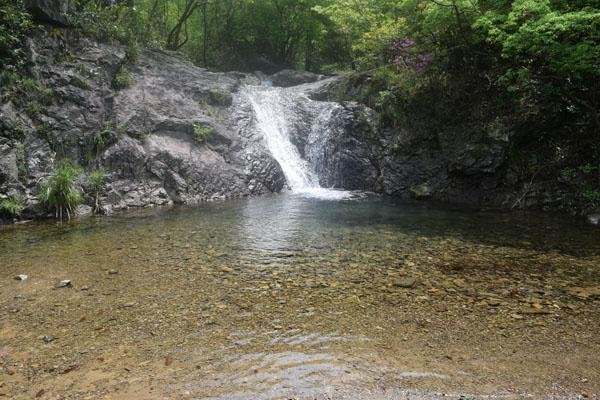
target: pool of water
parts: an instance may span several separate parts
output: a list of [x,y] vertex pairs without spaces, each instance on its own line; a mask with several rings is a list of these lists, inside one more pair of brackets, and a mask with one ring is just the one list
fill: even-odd
[[[600,393],[600,230],[572,218],[547,214],[486,212],[414,203],[402,203],[371,195],[333,196],[286,194],[206,204],[198,207],[133,211],[108,217],[90,218],[62,225],[48,222],[5,227],[0,230],[0,392],[9,398],[124,399],[186,398],[243,399],[320,398],[377,399],[459,397],[465,395],[516,398],[523,396],[569,398]],[[72,287],[54,288],[60,280],[70,280]],[[19,273],[28,275],[27,281],[14,280]]]

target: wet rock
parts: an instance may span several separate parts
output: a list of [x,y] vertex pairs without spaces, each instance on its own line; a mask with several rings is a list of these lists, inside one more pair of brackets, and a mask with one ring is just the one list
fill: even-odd
[[[315,167],[321,186],[341,188],[352,190],[381,191],[379,186],[380,172],[377,166],[376,156],[373,154],[375,145],[371,139],[375,134],[377,119],[376,115],[371,109],[359,104],[351,102],[331,107],[331,113],[327,121],[311,121],[309,117],[301,119],[307,126],[303,128],[299,123],[295,130],[297,133],[292,135],[293,142]],[[319,132],[326,132],[317,139],[306,136],[306,132],[311,132],[315,126],[320,126]]]
[[61,280],[60,282],[56,283],[54,287],[57,288],[72,288],[72,284],[71,280]]
[[22,274],[15,276],[14,279],[20,281],[24,281],[28,279],[28,275],[24,274]]

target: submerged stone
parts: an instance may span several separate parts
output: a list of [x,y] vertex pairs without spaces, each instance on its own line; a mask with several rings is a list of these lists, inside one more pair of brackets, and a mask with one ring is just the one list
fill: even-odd
[[72,284],[71,280],[63,280],[59,282],[55,285],[55,288],[71,288],[72,286]]
[[55,340],[56,338],[54,336],[50,335],[44,335],[42,339],[45,343],[49,343]]
[[402,279],[398,279],[392,284],[397,287],[404,288],[412,288],[416,285],[417,281],[416,278],[406,278]]

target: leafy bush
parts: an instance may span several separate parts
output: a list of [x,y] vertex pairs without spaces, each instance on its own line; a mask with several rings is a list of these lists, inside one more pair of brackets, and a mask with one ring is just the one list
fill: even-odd
[[10,217],[19,217],[24,209],[24,198],[18,195],[0,200],[0,215],[4,215]]
[[83,200],[82,195],[77,186],[77,183],[82,173],[82,169],[74,164],[69,160],[66,159],[59,162],[50,178],[42,184],[38,197],[40,202],[46,209],[54,211],[56,218],[62,220],[65,212],[69,220],[71,213]]
[[197,143],[202,143],[207,139],[209,138],[212,132],[211,128],[200,123],[196,123],[193,127],[193,134],[194,138]]

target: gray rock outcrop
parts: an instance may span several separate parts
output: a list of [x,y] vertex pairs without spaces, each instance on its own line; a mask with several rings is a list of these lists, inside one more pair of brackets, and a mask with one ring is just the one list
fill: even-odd
[[[101,197],[101,203],[112,208],[142,207],[178,203],[190,204],[210,200],[280,191],[285,187],[285,179],[279,166],[266,149],[261,136],[255,129],[252,110],[238,94],[240,86],[247,83],[260,83],[255,76],[238,73],[213,73],[194,66],[176,54],[154,50],[143,51],[135,63],[127,63],[124,48],[100,43],[80,37],[54,37],[40,35],[27,43],[32,72],[51,95],[51,100],[42,106],[32,97],[30,104],[19,109],[7,98],[0,106],[0,196],[16,191],[24,194],[29,208],[34,207],[37,187],[52,171],[57,160],[68,158],[90,171],[102,168],[107,172],[108,184]],[[129,85],[121,90],[113,90],[113,81],[118,73],[129,75]]]
[[70,0],[25,0],[25,5],[27,9],[32,15],[34,18],[40,22],[61,26],[70,26],[72,22],[71,19],[71,15],[74,11],[75,7],[74,1]]

